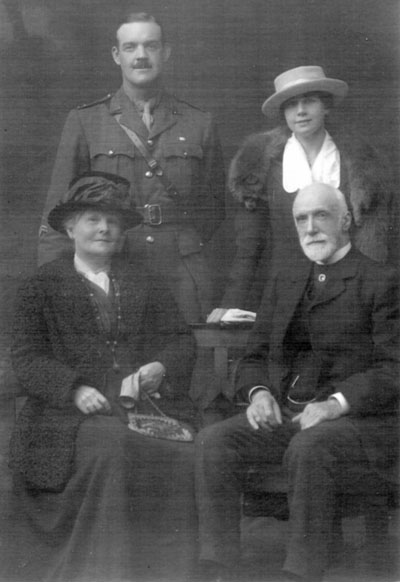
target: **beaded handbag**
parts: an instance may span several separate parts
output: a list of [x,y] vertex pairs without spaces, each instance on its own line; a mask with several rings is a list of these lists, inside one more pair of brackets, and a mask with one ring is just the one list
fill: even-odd
[[193,429],[183,424],[177,420],[167,416],[163,412],[148,395],[143,390],[142,396],[154,409],[159,415],[145,414],[141,414],[128,411],[128,428],[145,436],[154,438],[185,442],[192,442],[194,439]]

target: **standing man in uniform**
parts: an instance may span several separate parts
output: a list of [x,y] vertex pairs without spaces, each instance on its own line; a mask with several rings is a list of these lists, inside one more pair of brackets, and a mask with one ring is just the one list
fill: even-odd
[[[76,108],[69,113],[61,138],[43,216],[59,202],[64,201],[70,182],[78,176],[95,171],[118,174],[130,182],[130,192],[143,219],[142,224],[128,231],[126,244],[128,255],[139,255],[147,260],[148,266],[166,279],[187,322],[202,321],[211,310],[212,300],[212,284],[202,247],[212,236],[224,217],[224,172],[222,154],[215,126],[210,115],[178,99],[165,91],[162,80],[163,69],[170,56],[171,50],[165,39],[162,27],[154,17],[145,13],[129,13],[117,29],[115,45],[112,49],[112,55],[122,74],[122,87],[114,94],[94,103]],[[63,237],[50,228],[43,218],[39,240],[39,264],[60,256],[67,248]]]

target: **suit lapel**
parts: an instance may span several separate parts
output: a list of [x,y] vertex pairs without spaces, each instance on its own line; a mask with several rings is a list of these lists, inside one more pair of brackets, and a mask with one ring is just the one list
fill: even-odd
[[336,277],[332,280],[328,281],[326,287],[321,295],[317,295],[311,303],[310,308],[314,308],[316,306],[320,304],[325,303],[330,301],[341,294],[345,289],[345,285],[344,281],[342,277]]
[[136,133],[145,141],[148,139],[148,131],[141,118],[141,117],[136,108],[125,93],[121,87],[120,89],[111,100],[110,109],[110,114],[115,115],[120,114],[120,123],[121,123]]
[[153,112],[154,122],[148,137],[151,139],[170,128],[171,127],[176,124],[179,116],[180,115],[175,101],[170,95],[163,93],[159,104]]
[[144,142],[157,136],[176,124],[180,114],[175,101],[172,97],[164,93],[161,98],[160,102],[153,112],[154,122],[150,132],[149,132],[136,108],[121,87],[118,92],[112,98],[110,104],[110,113],[114,116],[118,114],[121,115],[120,122],[140,136]]
[[291,272],[288,277],[283,277],[278,288],[279,298],[274,320],[275,337],[274,339],[278,344],[282,344],[287,330],[294,315],[296,309],[305,292],[306,287],[311,273],[312,265],[308,260],[302,260],[293,267]]

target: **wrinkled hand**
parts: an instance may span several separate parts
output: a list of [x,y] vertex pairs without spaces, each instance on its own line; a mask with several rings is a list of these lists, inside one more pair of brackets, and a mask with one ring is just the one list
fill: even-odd
[[228,310],[229,309],[221,308],[215,308],[208,316],[206,322],[209,323],[218,323],[220,322],[222,318]]
[[162,363],[155,361],[142,366],[139,368],[138,372],[140,380],[140,390],[145,391],[149,395],[155,395],[164,380],[166,371]]
[[303,411],[303,412],[292,418],[292,422],[298,422],[302,430],[315,426],[327,420],[333,420],[339,418],[342,414],[342,409],[338,401],[334,397],[322,402],[316,402],[308,404]]
[[84,385],[80,385],[75,391],[74,396],[74,403],[81,412],[87,415],[90,414],[103,413],[107,414],[111,412],[111,407],[106,397],[100,392],[96,388]]
[[254,395],[251,403],[246,411],[247,418],[251,426],[256,430],[262,428],[271,431],[282,424],[281,412],[278,404],[270,392],[265,390],[261,390]]

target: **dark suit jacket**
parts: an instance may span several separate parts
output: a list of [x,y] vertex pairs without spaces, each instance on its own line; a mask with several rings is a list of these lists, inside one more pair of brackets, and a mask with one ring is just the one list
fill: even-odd
[[[106,344],[107,338],[96,322],[96,314],[91,303],[86,285],[74,269],[72,260],[60,259],[45,265],[21,287],[16,301],[15,330],[12,358],[15,374],[29,397],[18,418],[11,441],[11,464],[14,470],[22,473],[27,481],[34,487],[55,490],[61,489],[69,477],[73,464],[75,438],[80,424],[86,418],[73,403],[73,390],[81,384],[92,386],[103,392],[107,388],[106,375],[113,363],[112,354]],[[188,392],[195,354],[194,341],[190,332],[167,290],[162,287],[141,268],[114,263],[112,272],[119,283],[121,324],[118,342],[118,359],[122,367],[122,376],[126,376],[145,363],[159,361],[165,365],[170,388],[163,393],[159,404],[167,415],[189,418],[191,413]]]
[[[324,370],[323,381],[318,387],[317,398],[322,399],[335,392],[341,392],[350,405],[350,416],[355,419],[368,419],[367,423],[362,423],[368,448],[375,449],[385,442],[389,429],[397,412],[399,396],[399,293],[397,272],[373,261],[352,248],[347,256],[335,265],[332,281],[328,276],[323,300],[315,301],[309,309],[310,338],[312,349],[317,356]],[[287,377],[295,351],[292,346],[287,344],[286,335],[297,306],[302,298],[312,269],[312,263],[304,256],[296,265],[289,268],[284,267],[273,277],[265,292],[254,329],[250,338],[247,352],[239,371],[238,389],[245,395],[251,387],[260,384],[268,386],[279,402],[284,403]]]

